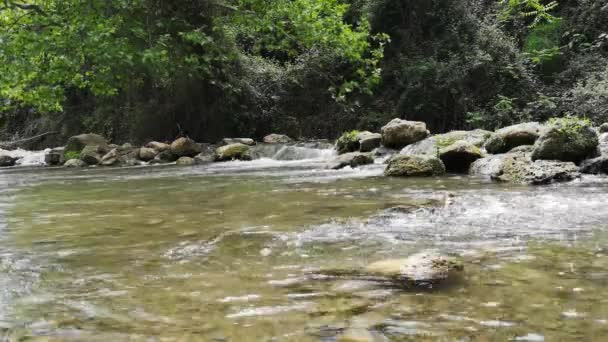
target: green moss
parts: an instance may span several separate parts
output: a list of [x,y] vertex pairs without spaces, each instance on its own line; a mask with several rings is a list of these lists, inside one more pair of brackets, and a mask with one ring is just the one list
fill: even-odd
[[337,149],[340,154],[351,152],[359,151],[359,141],[357,137],[361,132],[357,130],[352,131],[343,133],[337,141],[336,144]]
[[65,151],[64,156],[65,160],[78,159],[80,158],[80,152],[76,151]]

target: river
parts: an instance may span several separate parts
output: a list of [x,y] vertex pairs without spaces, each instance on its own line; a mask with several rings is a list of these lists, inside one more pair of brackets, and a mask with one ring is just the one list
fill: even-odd
[[[336,341],[346,331],[357,331],[378,341],[542,341],[601,340],[608,335],[608,236],[605,231],[608,220],[608,178],[590,177],[571,183],[538,187],[507,185],[464,176],[420,179],[383,178],[381,162],[358,169],[327,170],[323,168],[332,151],[310,149],[284,158],[210,164],[191,167],[153,166],[111,169],[95,168],[74,170],[60,168],[20,167],[0,171],[0,341]],[[423,250],[435,250],[462,260],[465,268],[462,278],[435,289],[403,288],[387,282],[318,276],[320,270],[336,268],[357,269],[377,260],[404,257]]]

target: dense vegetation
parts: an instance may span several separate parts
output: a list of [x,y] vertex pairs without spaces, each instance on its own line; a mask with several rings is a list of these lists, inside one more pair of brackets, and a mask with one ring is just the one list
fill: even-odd
[[600,122],[608,121],[608,2],[604,0],[564,0],[557,2],[537,0],[231,0],[116,0],[41,0],[23,1],[1,0],[0,5],[0,123],[5,138],[54,130],[61,132],[53,138],[60,142],[68,135],[85,131],[100,132],[116,141],[156,139],[169,139],[184,133],[200,141],[213,141],[224,136],[258,136],[275,131],[298,137],[334,138],[347,129],[376,129],[394,116],[425,121],[433,131],[477,127],[490,129],[525,120],[540,120],[572,114]]

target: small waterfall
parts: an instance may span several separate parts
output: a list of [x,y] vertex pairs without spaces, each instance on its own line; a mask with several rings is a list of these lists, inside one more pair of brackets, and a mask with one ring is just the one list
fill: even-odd
[[49,150],[37,151],[29,151],[21,149],[11,150],[6,150],[0,149],[0,154],[5,154],[18,159],[15,165],[24,166],[34,166],[45,165],[45,155]]
[[274,145],[264,144],[259,144],[252,147],[252,152],[254,159],[261,159],[265,158],[280,161],[314,160],[326,160],[330,159],[336,155],[336,152],[331,144],[323,143],[304,143],[302,144],[294,145],[272,144]]

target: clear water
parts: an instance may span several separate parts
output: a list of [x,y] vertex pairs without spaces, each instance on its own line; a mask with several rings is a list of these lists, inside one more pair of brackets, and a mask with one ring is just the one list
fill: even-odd
[[[388,179],[381,176],[383,166],[379,164],[356,170],[331,171],[323,169],[325,155],[306,155],[310,159],[280,161],[268,159],[181,168],[173,166],[75,170],[31,168],[12,169],[0,172],[0,340],[93,341],[336,341],[348,330],[367,333],[379,341],[538,341],[603,340],[608,334],[608,257],[606,227],[608,216],[608,182],[603,178],[587,178],[580,182],[546,187],[507,186],[467,177],[419,179]],[[358,269],[377,260],[401,257],[429,248],[463,259],[465,274],[442,287],[424,291],[357,279],[322,277],[324,269]],[[403,210],[386,210],[400,205]]]

